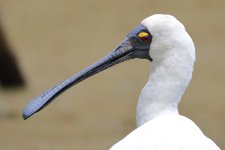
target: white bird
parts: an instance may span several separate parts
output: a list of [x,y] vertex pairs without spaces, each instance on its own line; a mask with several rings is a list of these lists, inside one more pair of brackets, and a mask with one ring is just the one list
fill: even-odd
[[38,97],[32,100],[25,108],[23,112],[24,119],[26,119],[43,108],[52,101],[58,95],[73,85],[103,70],[121,62],[134,58],[144,58],[151,61],[151,71],[149,80],[143,89],[139,98],[136,117],[137,121],[137,128],[122,140],[113,146],[110,150],[218,150],[220,149],[213,141],[206,137],[195,123],[186,117],[179,115],[178,110],[178,105],[185,90],[191,80],[195,59],[195,48],[192,39],[186,31],[184,26],[174,17],[170,15],[157,14],[149,17],[143,20],[140,25],[130,32],[120,45],[111,53],[100,61],[68,79],[57,86],[45,92]]

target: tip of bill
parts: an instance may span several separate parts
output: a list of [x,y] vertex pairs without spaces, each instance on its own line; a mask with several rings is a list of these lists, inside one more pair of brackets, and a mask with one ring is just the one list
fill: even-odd
[[35,113],[37,112],[40,107],[38,106],[40,105],[37,105],[36,101],[32,101],[28,103],[24,108],[22,114],[23,119],[26,120],[27,119]]

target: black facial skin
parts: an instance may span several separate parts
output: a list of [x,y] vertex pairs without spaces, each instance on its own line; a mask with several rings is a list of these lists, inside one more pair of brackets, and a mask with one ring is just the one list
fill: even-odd
[[[151,61],[152,61],[152,59],[149,54],[150,46],[150,45],[152,41],[152,35],[151,35],[146,27],[142,25],[139,25],[139,26],[135,28],[135,29],[126,36],[129,38],[134,49],[136,49],[135,53],[134,54],[135,56],[134,57],[138,58],[142,58],[147,59]],[[148,33],[149,36],[143,41],[143,39],[142,39],[137,35],[142,32],[144,32]]]
[[[152,59],[149,55],[150,46],[152,39],[152,37],[148,30],[145,26],[141,25],[140,25],[131,31],[118,47],[105,57],[99,61],[76,74],[54,87],[46,91],[40,95],[30,101],[25,107],[23,111],[23,118],[26,119],[28,118],[37,112],[41,110],[54,100],[57,96],[61,94],[72,86],[84,80],[89,77],[110,67],[122,62],[135,58],[147,59],[151,61],[152,61]],[[142,32],[146,32],[148,36],[144,38],[142,38],[137,35]]]

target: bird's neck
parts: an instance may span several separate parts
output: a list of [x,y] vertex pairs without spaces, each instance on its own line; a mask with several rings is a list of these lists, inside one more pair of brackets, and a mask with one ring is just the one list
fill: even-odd
[[151,71],[149,80],[143,89],[139,98],[136,117],[137,117],[137,126],[140,126],[145,123],[156,117],[163,115],[178,114],[178,105],[183,94],[191,79],[192,75],[193,68],[194,62],[194,58],[193,60],[188,57],[182,56],[183,57],[169,56],[162,61],[158,62],[153,62],[151,65]]

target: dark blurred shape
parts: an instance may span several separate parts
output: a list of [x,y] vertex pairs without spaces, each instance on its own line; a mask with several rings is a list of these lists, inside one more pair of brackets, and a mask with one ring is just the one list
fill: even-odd
[[1,22],[0,23],[0,84],[3,88],[12,87],[21,87],[25,86],[25,81],[19,68],[14,54],[13,54],[9,45],[8,44],[6,39],[4,35],[3,28]]

